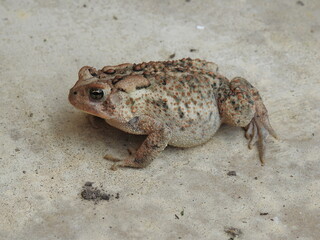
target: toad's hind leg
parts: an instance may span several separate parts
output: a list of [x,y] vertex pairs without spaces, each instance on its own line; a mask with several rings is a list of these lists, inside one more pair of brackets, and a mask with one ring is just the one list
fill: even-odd
[[223,123],[230,124],[228,125],[243,127],[246,131],[245,135],[249,142],[249,148],[251,149],[254,144],[257,143],[261,163],[263,166],[266,146],[266,138],[270,133],[274,138],[278,138],[270,123],[268,117],[268,113],[266,108],[257,89],[254,87],[245,79],[238,77],[232,80],[229,84],[229,91],[224,90],[223,96],[219,102],[219,109]]

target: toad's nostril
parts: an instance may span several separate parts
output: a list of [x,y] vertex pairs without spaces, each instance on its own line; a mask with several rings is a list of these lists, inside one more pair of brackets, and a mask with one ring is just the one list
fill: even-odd
[[77,95],[77,91],[74,91],[73,94],[76,95]]

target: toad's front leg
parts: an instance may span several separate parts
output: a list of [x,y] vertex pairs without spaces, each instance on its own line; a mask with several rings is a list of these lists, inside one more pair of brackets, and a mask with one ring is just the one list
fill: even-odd
[[147,136],[143,143],[133,155],[117,164],[113,167],[122,167],[143,168],[149,165],[154,158],[161,152],[165,149],[172,135],[171,130],[168,126],[160,121],[146,115],[136,117],[129,121],[127,125],[130,130],[141,134],[142,133],[146,134]]

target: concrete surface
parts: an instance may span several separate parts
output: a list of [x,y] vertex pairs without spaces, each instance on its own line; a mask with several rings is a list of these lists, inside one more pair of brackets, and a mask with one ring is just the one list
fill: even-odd
[[[320,238],[320,148],[320,93],[320,2],[316,0],[304,0],[266,1],[262,0],[216,1],[177,0],[173,1],[53,1],[11,1],[1,0],[0,5],[0,92],[1,110],[0,227],[0,239],[233,239],[232,235],[225,232],[227,227],[239,228],[242,233],[233,237],[241,239],[293,239],[308,240]],[[108,126],[93,130],[84,114],[73,108],[67,101],[68,90],[76,82],[78,69],[84,65],[99,67],[121,63],[168,59],[172,53],[175,59],[189,56],[215,61],[220,67],[220,72],[228,77],[243,76],[259,89],[269,110],[271,121],[281,139],[277,141],[269,138],[266,167],[260,166],[256,149],[249,151],[241,129],[223,126],[212,140],[203,146],[190,149],[167,148],[147,169],[138,170],[126,169],[115,171],[108,170],[112,164],[101,157],[106,153],[121,157],[127,156],[127,147],[137,147],[143,138],[129,135]],[[93,186],[119,197],[97,202],[83,200],[80,194],[86,181],[94,182]],[[236,171],[236,176],[228,176],[228,171]]]

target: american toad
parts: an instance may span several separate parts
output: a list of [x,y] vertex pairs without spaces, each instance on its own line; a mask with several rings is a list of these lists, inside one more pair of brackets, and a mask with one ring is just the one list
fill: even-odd
[[168,144],[177,147],[191,147],[205,143],[214,135],[222,123],[245,128],[245,135],[249,141],[249,149],[257,142],[261,164],[264,164],[265,146],[265,140],[269,132],[276,139],[276,134],[269,123],[268,114],[257,89],[246,80],[240,77],[236,77],[230,81],[218,73],[218,66],[212,62],[196,59],[185,58],[180,60],[151,62],[136,64],[123,64],[115,66],[105,66],[100,70],[87,66],[82,67],[79,72],[79,79],[69,93],[69,100],[72,105],[85,112],[104,119],[108,124],[131,134],[147,135],[146,139],[134,154],[116,165],[118,166],[139,168],[146,167]]

